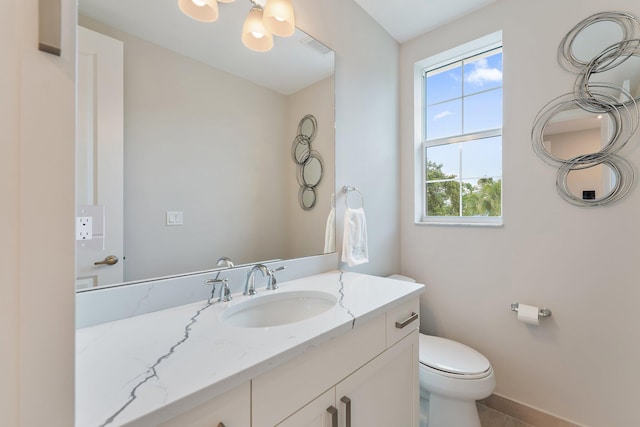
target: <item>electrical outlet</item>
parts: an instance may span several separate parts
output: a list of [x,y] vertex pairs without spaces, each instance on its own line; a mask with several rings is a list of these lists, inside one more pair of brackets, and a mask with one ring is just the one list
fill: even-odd
[[92,232],[92,228],[93,218],[91,217],[76,217],[76,240],[91,240],[93,236]]

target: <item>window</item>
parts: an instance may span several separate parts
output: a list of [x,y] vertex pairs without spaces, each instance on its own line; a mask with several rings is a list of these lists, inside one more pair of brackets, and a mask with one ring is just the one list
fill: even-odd
[[422,95],[421,164],[421,187],[420,203],[422,207],[421,222],[434,223],[486,224],[502,224],[502,50],[501,43],[474,49],[442,61],[421,68]]

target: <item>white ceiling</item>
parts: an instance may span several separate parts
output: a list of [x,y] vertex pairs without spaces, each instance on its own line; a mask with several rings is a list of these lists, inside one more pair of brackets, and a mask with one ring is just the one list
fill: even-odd
[[219,19],[212,23],[202,23],[189,18],[178,9],[178,0],[79,0],[79,14],[95,20],[226,72],[287,95],[334,74],[334,53],[319,52],[315,47],[319,44],[308,44],[309,36],[298,29],[294,35],[286,38],[274,37],[274,47],[268,52],[260,53],[249,50],[241,42],[242,26],[252,4],[248,1],[236,1],[232,3],[219,3]]
[[[250,8],[249,1],[238,1],[231,3],[219,3],[219,19],[213,23],[200,23],[184,15],[179,9],[177,0],[79,0],[79,13],[113,27],[222,70],[284,94],[290,94],[334,73],[334,53],[323,54],[303,43],[310,38],[299,29],[293,37],[285,38],[274,37],[274,48],[266,53],[253,52],[243,46],[240,39],[243,22]],[[394,38],[401,43],[485,6],[496,0],[354,0]]]
[[496,0],[354,0],[397,41],[403,43],[420,35],[486,6]]

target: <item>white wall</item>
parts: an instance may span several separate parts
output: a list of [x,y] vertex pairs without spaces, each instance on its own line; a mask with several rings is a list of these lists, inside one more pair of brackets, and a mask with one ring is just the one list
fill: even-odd
[[[503,0],[401,46],[401,158],[402,206],[401,271],[428,285],[421,301],[422,331],[449,337],[477,348],[489,358],[496,371],[498,394],[591,427],[626,427],[639,424],[638,395],[640,348],[635,315],[640,294],[637,243],[640,239],[640,190],[636,187],[627,198],[613,206],[593,209],[576,208],[560,199],[554,187],[556,169],[542,162],[531,149],[530,130],[537,111],[553,98],[571,90],[574,78],[556,63],[556,51],[563,36],[582,19],[601,10],[621,10],[640,16],[640,7],[636,0],[613,0],[607,3],[581,0],[527,2]],[[502,28],[504,44],[504,84],[503,189],[504,228],[414,226],[413,210],[413,62]],[[535,328],[517,321],[509,306],[513,301],[550,307],[554,315]],[[640,164],[640,134],[634,136],[626,153],[637,169]]]
[[0,63],[0,102],[0,125],[3,135],[0,141],[0,198],[3,202],[3,208],[0,212],[0,322],[2,329],[0,336],[0,373],[3,379],[0,384],[0,422],[10,425],[18,425],[18,366],[19,349],[18,310],[20,286],[19,279],[19,231],[17,226],[20,214],[19,203],[19,172],[18,165],[19,159],[20,115],[18,109],[20,97],[20,67],[21,51],[15,41],[19,39],[20,31],[19,26],[18,1],[0,3],[0,50],[4,58]]
[[37,51],[38,19],[38,2],[34,0],[7,0],[0,3],[0,48],[3,58],[0,65],[0,125],[2,129],[0,165],[0,198],[2,205],[0,232],[0,322],[2,329],[0,344],[0,424],[8,426],[73,426],[74,294],[74,185],[75,1],[62,0],[62,58]]
[[336,51],[336,189],[337,247],[341,247],[343,217],[344,213],[344,197],[340,191],[343,185],[357,186],[365,196],[365,210],[367,217],[370,263],[351,268],[341,262],[340,268],[378,275],[396,273],[399,267],[399,158],[398,135],[399,45],[352,0],[296,0],[295,4],[297,24],[309,34]]
[[[3,425],[68,427],[73,425],[74,243],[73,239],[74,193],[74,61],[76,2],[63,0],[63,58],[57,58],[37,51],[37,0],[5,0],[0,6],[0,45],[4,59],[0,65],[2,96],[0,102],[3,129],[0,196],[13,209],[3,209],[0,244],[1,260],[0,313],[3,330],[1,341],[0,421]],[[337,187],[346,184],[359,186],[367,197],[371,262],[358,270],[375,273],[389,273],[398,269],[399,228],[398,209],[398,45],[351,0],[328,1],[300,0],[295,4],[299,26],[336,50]]]

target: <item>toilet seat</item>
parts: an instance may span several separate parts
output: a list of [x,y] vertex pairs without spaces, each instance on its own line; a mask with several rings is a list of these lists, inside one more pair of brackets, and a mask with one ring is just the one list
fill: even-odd
[[444,338],[420,334],[419,337],[419,357],[420,363],[423,368],[434,370],[439,374],[447,377],[461,379],[479,379],[484,378],[492,374],[492,368],[487,358],[475,350],[461,343]]

